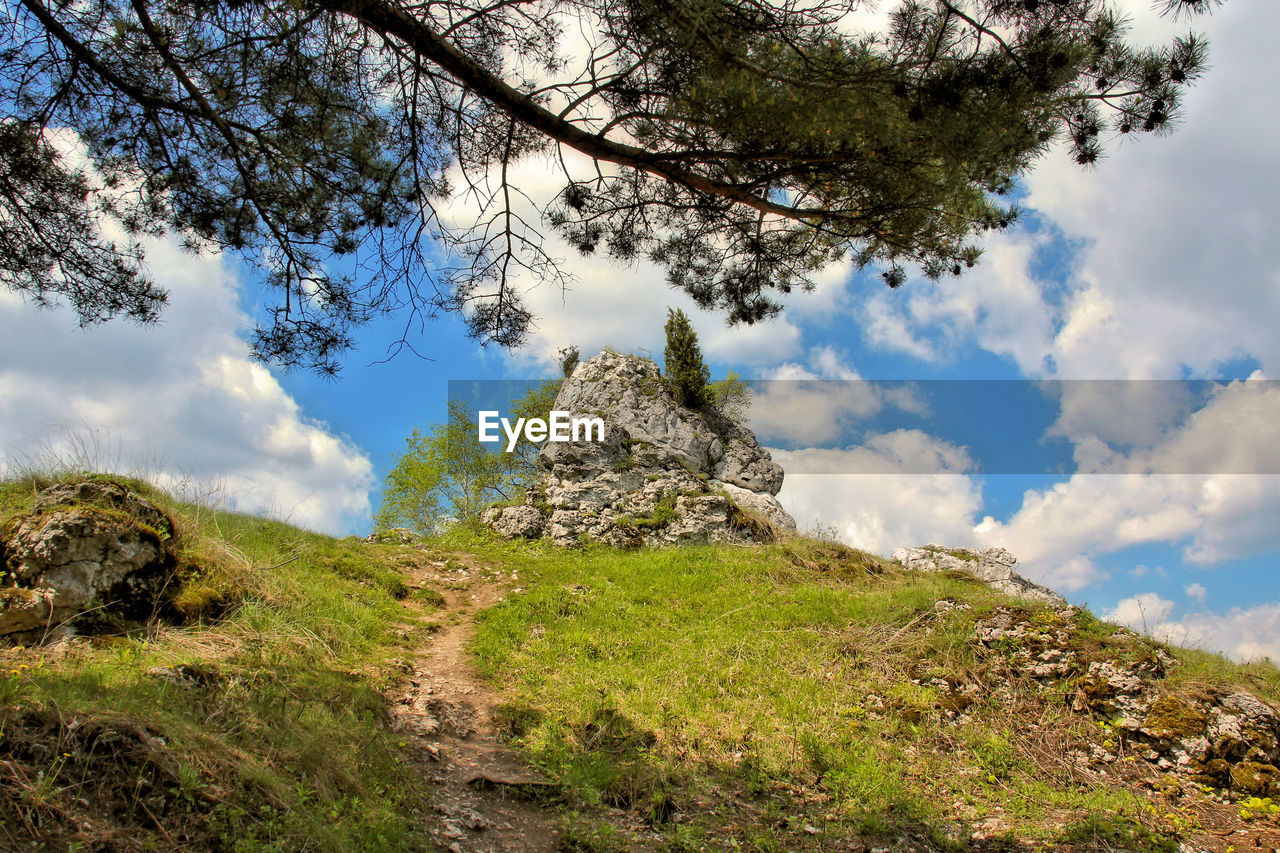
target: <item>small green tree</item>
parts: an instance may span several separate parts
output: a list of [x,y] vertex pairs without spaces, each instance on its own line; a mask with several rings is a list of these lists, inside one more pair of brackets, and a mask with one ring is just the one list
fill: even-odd
[[752,395],[750,384],[734,371],[730,371],[725,378],[709,384],[707,389],[710,405],[721,413],[735,421],[742,423],[751,405]]
[[[513,421],[518,418],[538,418],[548,421],[563,380],[550,380],[533,386],[519,399],[512,401],[509,414]],[[539,479],[543,470],[538,462],[538,454],[542,445],[528,441],[522,432],[512,453],[510,462],[512,483],[518,489],[527,489]]]
[[570,377],[580,360],[580,351],[578,347],[573,345],[559,349],[557,353],[563,376],[566,378]]
[[447,423],[434,425],[425,434],[416,428],[406,440],[406,451],[399,456],[384,482],[381,505],[374,518],[375,531],[396,527],[407,527],[422,535],[431,535],[451,521],[466,522],[475,520],[484,507],[498,500],[508,499],[515,492],[513,472],[515,454],[493,453],[478,441],[476,411],[463,401],[449,401]]
[[706,386],[710,375],[708,367],[704,363],[696,335],[683,311],[679,309],[668,309],[668,318],[665,326],[666,342],[664,356],[666,377],[673,395],[679,404],[692,408],[699,408],[707,404]]

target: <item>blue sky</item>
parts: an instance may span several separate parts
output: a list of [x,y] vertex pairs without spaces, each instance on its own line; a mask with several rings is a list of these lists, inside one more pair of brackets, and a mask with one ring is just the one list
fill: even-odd
[[[66,310],[38,312],[0,292],[0,445],[10,466],[76,451],[102,464],[141,470],[172,485],[339,534],[367,532],[381,478],[411,429],[443,419],[449,381],[552,376],[554,350],[574,343],[588,356],[605,346],[660,357],[666,306],[683,307],[693,319],[713,374],[786,381],[759,387],[752,422],[789,474],[781,498],[803,526],[831,527],[849,543],[881,553],[926,542],[1009,547],[1027,574],[1122,622],[1243,657],[1280,654],[1280,475],[1238,475],[1240,448],[1248,448],[1274,471],[1280,406],[1273,393],[1219,393],[1153,427],[1123,400],[1102,398],[1088,382],[1035,412],[997,402],[919,423],[885,421],[893,406],[849,380],[1143,380],[1280,378],[1280,183],[1273,140],[1280,138],[1279,63],[1270,38],[1280,20],[1280,7],[1257,0],[1234,0],[1194,26],[1211,38],[1211,70],[1187,99],[1185,124],[1171,137],[1118,145],[1096,169],[1083,172],[1058,151],[1042,161],[1020,186],[1027,215],[1019,226],[990,240],[981,266],[959,279],[887,290],[876,277],[836,266],[821,273],[816,293],[791,296],[784,316],[764,326],[730,329],[667,287],[660,271],[646,265],[623,269],[561,251],[577,281],[570,293],[524,281],[539,324],[529,344],[515,354],[476,346],[453,317],[427,323],[415,345],[430,361],[405,354],[378,364],[401,331],[395,319],[366,328],[336,383],[262,367],[246,359],[246,331],[262,297],[251,271],[226,258],[189,258],[162,241],[149,251],[154,274],[174,295],[158,330],[119,324],[79,331]],[[1010,474],[984,470],[975,434],[1023,439],[1045,430],[1064,475],[1031,464]],[[1134,40],[1163,41],[1187,26],[1157,19],[1146,0],[1121,3],[1134,18]],[[522,164],[519,179],[535,197],[556,187],[544,163]],[[1165,461],[1176,474],[1128,474]],[[832,380],[824,392],[805,394],[806,382]]]

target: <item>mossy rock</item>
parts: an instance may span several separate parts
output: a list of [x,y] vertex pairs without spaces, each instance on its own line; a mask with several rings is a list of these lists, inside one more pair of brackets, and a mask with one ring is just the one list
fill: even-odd
[[1154,703],[1143,722],[1142,730],[1156,737],[1177,741],[1202,736],[1205,732],[1207,721],[1207,715],[1194,705],[1172,696],[1163,696]]
[[185,620],[215,619],[225,613],[229,606],[228,597],[225,590],[214,584],[206,583],[189,583],[181,586],[171,599],[169,605]]
[[1229,763],[1220,757],[1202,761],[1193,759],[1188,766],[1188,778],[1195,783],[1217,787],[1224,787],[1230,782],[1232,769]]
[[1280,771],[1274,765],[1245,760],[1231,769],[1231,781],[1233,789],[1240,793],[1260,797],[1280,796]]

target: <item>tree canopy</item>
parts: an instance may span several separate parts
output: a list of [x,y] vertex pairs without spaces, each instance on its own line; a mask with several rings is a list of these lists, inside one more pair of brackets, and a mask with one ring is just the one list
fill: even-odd
[[[442,311],[461,312],[475,338],[519,345],[532,319],[515,282],[521,273],[564,284],[564,273],[543,233],[559,233],[578,249],[626,262],[645,256],[666,268],[671,283],[733,322],[755,322],[780,311],[780,298],[837,257],[877,267],[894,287],[914,268],[930,276],[957,274],[978,260],[982,232],[1007,226],[1017,213],[1007,199],[1016,178],[1061,139],[1080,164],[1092,164],[1116,137],[1167,131],[1178,116],[1181,93],[1205,68],[1205,43],[1193,34],[1153,48],[1128,44],[1123,19],[1103,0],[898,0],[884,32],[860,32],[861,0],[338,0],[153,2],[149,0],[10,0],[0,12],[0,229],[0,283],[40,303],[66,299],[86,324],[122,314],[145,322],[156,318],[166,298],[143,267],[139,238],[174,229],[191,248],[239,251],[261,269],[277,306],[254,335],[255,353],[267,360],[333,372],[359,324],[382,312],[401,311],[408,327]],[[512,177],[514,165],[535,155],[559,163],[562,191],[536,212]],[[52,153],[61,129],[70,129],[89,169]],[[1218,0],[1164,0],[1168,14],[1206,12]],[[475,217],[460,220],[450,200],[459,200]]]

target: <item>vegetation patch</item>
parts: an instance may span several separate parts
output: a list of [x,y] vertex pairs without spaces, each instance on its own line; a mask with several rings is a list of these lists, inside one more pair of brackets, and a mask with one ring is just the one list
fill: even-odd
[[[1098,738],[1096,725],[1032,683],[983,675],[994,664],[971,642],[975,617],[1009,601],[994,592],[939,575],[907,574],[880,558],[838,544],[798,539],[761,548],[703,547],[631,552],[588,548],[572,564],[535,550],[504,557],[529,588],[481,614],[476,650],[486,672],[511,689],[522,723],[510,731],[512,744],[563,789],[577,837],[625,847],[627,823],[610,816],[617,808],[664,837],[669,849],[825,850],[837,839],[859,838],[888,845],[903,837],[921,838],[939,849],[959,849],[954,827],[998,819],[1018,841],[1067,849],[1162,850],[1179,830],[1146,812],[1142,793],[1124,786],[1080,786],[1070,752]],[[967,609],[938,610],[938,601],[964,603]],[[1112,815],[1104,825],[1090,820],[1103,813]]]
[[649,516],[635,517],[625,514],[618,516],[615,522],[619,527],[655,531],[666,527],[678,518],[677,502],[679,498],[675,495],[664,495],[656,501],[653,512]]
[[1174,696],[1163,696],[1154,703],[1144,722],[1144,729],[1159,737],[1179,740],[1198,736],[1204,734],[1208,719],[1205,713],[1193,705]]
[[[56,653],[41,647],[0,646],[0,849],[76,849],[393,850],[426,849],[427,796],[412,755],[386,728],[386,688],[395,677],[407,625],[397,597],[407,589],[394,564],[401,549],[330,539],[270,521],[178,502],[137,481],[127,483],[171,517],[179,562],[170,602],[188,618],[179,626],[154,621],[62,644]],[[30,513],[35,493],[48,482],[29,480],[0,484],[0,503],[9,514]]]

